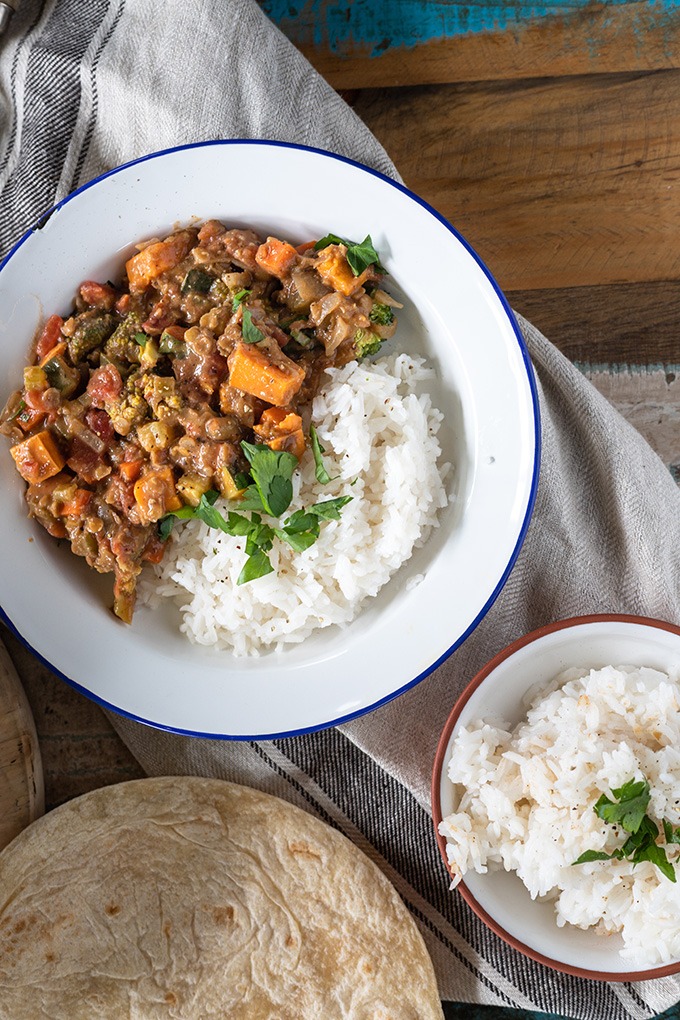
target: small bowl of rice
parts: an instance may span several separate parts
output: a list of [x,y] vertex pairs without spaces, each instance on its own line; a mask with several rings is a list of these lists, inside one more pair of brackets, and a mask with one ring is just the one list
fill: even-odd
[[474,677],[455,704],[440,739],[433,769],[432,806],[437,841],[455,890],[490,929],[518,951],[547,966],[577,976],[606,981],[645,980],[680,973],[680,627],[653,619],[620,614],[573,617],[533,631],[505,648]]

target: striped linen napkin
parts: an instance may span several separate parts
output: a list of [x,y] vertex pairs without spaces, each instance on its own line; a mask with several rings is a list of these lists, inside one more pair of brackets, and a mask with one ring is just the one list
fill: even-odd
[[[457,694],[483,663],[523,632],[561,617],[598,611],[633,612],[680,622],[680,497],[669,474],[645,442],[530,323],[520,320],[538,378],[543,428],[542,474],[534,517],[520,557],[499,599],[471,637],[428,679],[392,703],[342,727],[300,737],[261,742],[203,741],[155,731],[114,715],[110,719],[148,774],[201,774],[247,783],[296,803],[341,830],[379,864],[412,910],[432,955],[444,999],[548,1012],[591,1020],[649,1018],[680,999],[680,981],[674,977],[637,985],[593,983],[555,973],[515,953],[484,927],[459,896],[449,892],[429,813],[429,782],[437,738]],[[1,47],[0,249],[4,252],[55,201],[104,170],[151,151],[208,138],[269,138],[321,147],[354,158],[396,178],[396,169],[367,128],[266,18],[253,0],[191,0],[47,0],[23,0]]]

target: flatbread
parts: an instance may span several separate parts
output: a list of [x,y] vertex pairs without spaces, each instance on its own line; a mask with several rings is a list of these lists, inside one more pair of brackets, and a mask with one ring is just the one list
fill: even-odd
[[293,1020],[349,1018],[353,1020],[428,1020],[443,1017],[432,966],[419,932],[395,890],[372,862],[342,835],[305,812],[277,798],[228,782],[191,777],[138,780],[98,790],[67,803],[31,825],[0,854],[0,1019],[5,1020],[179,1019],[186,1020]]

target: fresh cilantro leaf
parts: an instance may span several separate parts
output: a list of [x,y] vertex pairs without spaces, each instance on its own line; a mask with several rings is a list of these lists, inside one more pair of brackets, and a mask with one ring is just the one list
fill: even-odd
[[[659,835],[659,826],[645,812],[651,798],[649,783],[632,779],[620,787],[611,791],[618,800],[617,804],[604,795],[599,798],[594,808],[599,817],[608,823],[622,827],[629,833],[624,843],[610,854],[592,850],[586,851],[573,864],[579,864],[589,861],[615,859],[622,860],[627,859],[635,865],[649,860],[671,881],[676,882],[674,864],[668,860],[665,849],[656,842]],[[663,819],[663,829],[666,842],[680,842],[680,829],[675,832],[667,820]]]
[[286,528],[281,529],[274,529],[276,536],[281,540],[287,543],[296,552],[303,552],[316,542],[319,536],[318,527],[316,531],[291,532]]
[[263,504],[262,499],[255,483],[248,485],[238,503],[240,510],[247,510],[259,512],[265,512],[265,508]]
[[325,451],[319,440],[314,424],[310,424],[310,438],[312,450],[315,462],[315,475],[320,484],[328,484],[332,480],[324,465],[322,455]]
[[241,446],[251,466],[251,474],[260,496],[265,512],[274,517],[280,517],[287,509],[292,499],[293,491],[291,478],[298,464],[297,457],[286,451],[275,451],[266,446],[250,444],[244,441]]
[[245,343],[251,344],[260,342],[265,339],[265,335],[259,328],[255,326],[252,320],[252,313],[248,308],[244,308],[242,315],[242,337]]
[[370,235],[367,235],[365,239],[360,243],[354,244],[350,244],[347,249],[347,261],[354,275],[358,276],[367,268],[371,265],[375,265],[378,273],[385,273],[384,267],[380,264],[379,255],[375,249]]
[[174,525],[175,519],[172,515],[166,515],[158,521],[158,534],[160,539],[165,542],[169,537]]
[[232,312],[235,313],[240,305],[244,302],[246,298],[250,296],[251,290],[243,288],[234,294],[232,301]]
[[576,860],[572,862],[572,866],[595,861],[606,860],[611,860],[613,855],[602,851],[591,850],[587,850],[579,856]]
[[266,551],[259,549],[247,558],[237,580],[237,584],[241,585],[273,572],[274,568],[272,566]]
[[595,808],[596,814],[603,820],[612,824],[619,824],[628,832],[635,833],[640,826],[650,800],[650,790],[649,785],[646,781],[638,782],[631,780],[618,789],[611,792],[619,799],[618,805],[603,794],[596,803]]
[[668,844],[680,844],[680,828],[674,830],[671,824],[667,819],[663,819],[663,826],[665,838]]
[[258,549],[267,552],[271,549],[273,544],[274,530],[268,525],[261,522],[259,515],[253,514],[251,528],[247,536],[246,547],[246,554],[252,556]]
[[181,285],[181,293],[184,294],[192,291],[200,293],[208,293],[215,279],[212,275],[199,268],[192,268],[186,275]]
[[315,251],[321,250],[332,244],[348,244],[343,239],[333,233],[329,233],[324,237],[317,241],[314,246]]
[[247,536],[250,532],[252,525],[250,520],[238,513],[233,512],[229,512],[227,518],[227,523],[229,530],[229,534],[233,536]]
[[343,496],[331,500],[323,501],[306,508],[307,514],[313,514],[318,518],[324,520],[340,520],[340,510],[354,498],[350,496]]
[[648,861],[652,863],[672,882],[676,882],[675,870],[673,864],[667,860],[666,852],[663,847],[654,843],[650,843],[649,845],[636,851],[632,859],[633,863],[637,864],[643,861]]
[[234,476],[234,483],[239,490],[246,489],[250,483],[250,476],[242,472],[237,472]]
[[134,335],[134,339],[139,346],[145,347],[149,339],[149,337],[145,333],[141,332],[136,332]]
[[316,516],[304,510],[298,510],[293,513],[284,523],[283,527],[287,534],[300,534],[309,531],[317,530],[317,536],[319,529],[319,521]]

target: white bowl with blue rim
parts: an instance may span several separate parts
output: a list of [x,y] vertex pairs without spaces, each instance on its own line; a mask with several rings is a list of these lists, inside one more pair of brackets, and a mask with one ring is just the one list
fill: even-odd
[[27,516],[21,482],[4,440],[0,440],[0,606],[4,620],[52,670],[100,704],[145,723],[188,734],[241,739],[300,733],[343,722],[383,704],[422,680],[464,640],[484,616],[502,588],[524,539],[537,488],[540,440],[538,401],[531,366],[517,323],[491,275],[463,238],[433,209],[401,185],[364,166],[327,152],[274,142],[216,141],[155,153],[103,175],[64,200],[21,239],[0,267],[0,402],[20,385],[22,368],[35,333],[46,316],[69,309],[81,280],[118,278],[137,241],[170,232],[175,226],[212,218],[300,242],[331,232],[358,239],[370,234],[390,275],[389,290],[405,303],[391,348],[426,357],[437,371],[432,400],[446,415],[439,437],[445,460],[453,464],[449,505],[441,514],[441,525],[348,627],[322,629],[297,646],[250,659],[194,645],[179,632],[177,610],[137,607],[132,625],[123,625],[109,611],[112,576],[99,576]]

